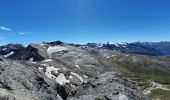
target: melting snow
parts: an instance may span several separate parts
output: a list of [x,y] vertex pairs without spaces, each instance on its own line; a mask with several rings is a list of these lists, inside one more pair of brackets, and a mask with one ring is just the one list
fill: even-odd
[[80,69],[80,67],[77,63],[75,66]]
[[54,60],[51,59],[47,59],[45,60],[41,61],[43,62],[50,62]]
[[[71,80],[67,80],[64,75],[63,73],[60,73],[57,78],[56,76],[55,76],[50,73],[53,71],[56,73],[58,73],[59,68],[56,68],[52,66],[50,68],[49,65],[46,69],[45,75],[46,75],[50,78],[54,79],[55,80],[61,85],[65,83],[71,82],[69,81]],[[45,65],[46,65],[46,64],[45,63]]]
[[40,65],[45,66],[49,67],[47,64],[42,64]]
[[4,51],[8,48],[4,48],[2,50]]
[[5,58],[10,56],[14,54],[13,50],[12,52],[8,53],[10,54],[4,55]]
[[31,62],[32,64],[36,64],[38,62]]
[[84,78],[88,78],[88,76],[87,75],[83,75]]
[[33,62],[34,58],[30,58],[29,61],[32,62]]
[[127,57],[129,57],[129,55],[124,55]]
[[[54,77],[56,77],[50,73],[53,71],[56,73],[58,73],[57,70],[58,72],[59,68],[56,68],[52,66],[47,66],[49,67],[46,67],[46,70],[45,75],[46,75],[51,78]],[[45,65],[46,66],[46,64],[42,64],[40,65]]]
[[70,81],[71,80],[67,80],[64,75],[65,74],[61,73],[58,75],[58,78],[57,76],[55,80],[61,85],[65,83],[69,83]]
[[77,87],[75,85],[71,84],[71,87],[73,88]]
[[112,56],[107,56],[106,58],[116,57],[118,55],[110,55]]
[[71,72],[71,74],[75,76],[80,79],[80,81],[84,82],[83,81],[83,78],[79,75],[76,73]]
[[53,53],[65,50],[67,50],[67,48],[66,47],[58,46],[50,46],[47,50],[48,54],[52,54]]
[[43,71],[43,68],[42,67],[38,67],[39,70],[42,71]]
[[71,75],[68,77],[71,79],[74,77]]

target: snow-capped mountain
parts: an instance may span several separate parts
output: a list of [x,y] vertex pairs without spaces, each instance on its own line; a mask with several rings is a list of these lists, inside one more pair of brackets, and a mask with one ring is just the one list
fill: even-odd
[[170,42],[138,42],[128,43],[124,42],[120,43],[112,43],[108,42],[107,44],[100,44],[100,45],[99,47],[98,43],[88,43],[85,45],[91,47],[100,48],[114,50],[120,51],[124,53],[139,54],[144,55],[159,56],[170,55]]

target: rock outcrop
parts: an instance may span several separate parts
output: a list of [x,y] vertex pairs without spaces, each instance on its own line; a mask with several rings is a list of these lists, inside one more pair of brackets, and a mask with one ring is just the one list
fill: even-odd
[[122,77],[120,74],[112,72],[107,72],[94,78],[81,86],[76,90],[73,93],[72,91],[72,96],[67,100],[71,99],[72,100],[147,100],[147,99],[143,94],[142,92],[138,90],[137,86],[136,86],[129,81]]
[[0,63],[0,100],[64,100],[61,98],[67,97],[67,93],[64,88],[57,83],[53,80],[50,79],[42,73],[38,71],[38,70],[36,67],[30,66],[24,62],[18,62],[9,60],[5,60],[1,62]]

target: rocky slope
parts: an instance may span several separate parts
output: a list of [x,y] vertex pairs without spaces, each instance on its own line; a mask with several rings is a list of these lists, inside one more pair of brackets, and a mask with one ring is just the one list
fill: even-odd
[[62,100],[62,95],[58,95],[63,93],[67,94],[64,90],[60,91],[60,88],[63,88],[59,84],[52,80],[51,80],[46,76],[43,73],[39,72],[37,68],[29,65],[23,62],[7,60],[4,60],[0,62],[0,99],[3,100]]
[[41,46],[37,44],[31,44],[29,45],[24,49],[20,52],[16,54],[11,55],[9,58],[12,59],[17,60],[15,59],[19,60],[34,61],[41,61],[46,59],[47,57],[47,55],[45,49]]
[[77,90],[73,92],[73,96],[69,98],[71,98],[71,100],[146,100],[146,98],[142,93],[142,92],[138,90],[136,86],[121,76],[120,74],[112,72],[108,72],[94,78],[86,83],[80,86]]
[[[78,93],[84,94],[85,93],[89,94],[79,100],[87,100],[84,98],[88,97],[90,100],[94,100],[93,98],[97,96],[104,95],[108,95],[111,100],[143,100],[147,98],[138,90],[136,86],[127,80],[126,80],[120,75],[119,75],[112,73],[107,73],[102,75],[98,77],[95,78],[98,80],[93,80],[86,82],[88,83],[83,84],[83,87],[87,87],[82,90],[81,84],[80,87],[76,87],[79,89],[74,88],[75,90],[73,91],[65,85],[64,84],[59,82],[59,81],[63,81],[62,77],[60,80],[56,81],[55,79],[51,79],[46,76],[43,72],[38,70],[39,69],[35,66],[31,66],[33,65],[28,62],[17,61],[5,60],[3,59],[0,63],[0,99],[3,100],[67,100],[74,100],[74,98],[77,98],[77,95],[73,96],[73,92]],[[101,92],[94,94],[97,88]],[[71,95],[73,99],[71,99],[69,95]],[[104,91],[108,91],[106,92],[104,94]],[[91,98],[92,95],[95,96]],[[122,99],[122,98],[126,98],[127,99]],[[70,90],[72,91],[67,91]],[[82,91],[80,92],[81,89]],[[101,100],[99,97],[96,98],[99,98]]]

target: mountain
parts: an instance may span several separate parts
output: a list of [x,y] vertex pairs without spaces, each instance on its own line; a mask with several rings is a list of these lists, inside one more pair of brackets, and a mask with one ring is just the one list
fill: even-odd
[[40,45],[38,44],[31,44],[29,45],[21,51],[20,52],[9,57],[11,59],[23,60],[32,61],[41,61],[46,59],[47,57],[47,55],[44,48]]
[[160,51],[165,55],[170,55],[170,42],[165,41],[163,42],[140,42],[140,44],[147,47],[151,47],[156,49],[156,50]]
[[9,45],[0,46],[0,55],[5,57],[6,58],[10,57],[11,56],[19,53],[25,49],[25,47],[23,45],[19,44],[7,44]]
[[[159,99],[162,100],[161,98],[168,97],[167,91],[169,91],[170,81],[169,74],[170,76],[170,60],[168,56],[160,56],[161,52],[153,47],[147,47],[148,44],[142,42],[114,44],[106,43],[108,44],[93,43],[89,43],[85,45],[66,43],[59,41],[52,42],[44,42],[40,44],[31,44],[21,49],[17,48],[18,46],[14,47],[19,51],[16,53],[14,53],[7,57],[4,56],[9,53],[14,49],[5,54],[1,53],[2,57],[0,57],[0,66],[2,70],[0,76],[3,79],[0,83],[5,84],[12,84],[6,87],[10,87],[14,86],[15,88],[11,90],[6,89],[7,88],[2,88],[7,94],[0,96],[1,98],[15,97],[19,95],[29,98],[33,95],[37,100],[42,97],[47,100],[95,100],[147,100],[148,97],[154,99],[158,96],[152,93],[158,93],[160,88],[163,94],[159,96]],[[41,77],[40,81],[35,78],[37,75]],[[33,88],[33,94],[31,89],[27,88],[28,86]],[[10,80],[10,82],[4,83],[5,80]],[[2,49],[7,50],[3,48],[8,46],[5,46],[1,46]],[[20,91],[24,89],[27,92]],[[19,81],[18,77],[19,79],[25,82]],[[49,90],[54,92],[52,94]],[[10,92],[9,96],[6,95]],[[127,48],[130,48],[129,52]],[[42,84],[42,80],[45,86]],[[38,86],[40,84],[43,86]],[[49,85],[54,84],[56,85]],[[13,92],[11,95],[12,90]]]
[[114,50],[120,51],[124,53],[138,54],[143,55],[158,56],[163,56],[170,55],[170,42],[138,42],[128,43],[124,42],[126,43],[112,43],[114,44],[110,43],[104,44],[92,43],[88,43],[85,45],[91,47],[100,48]]

